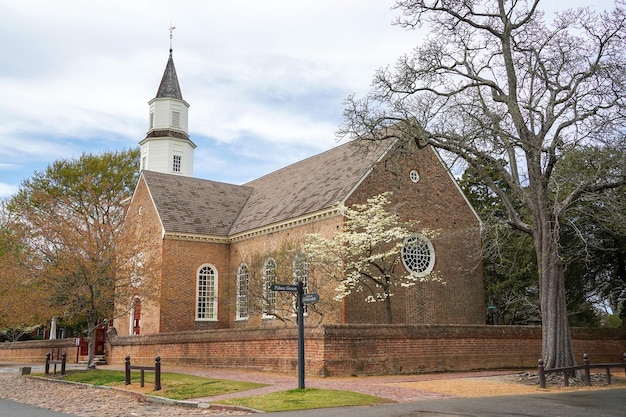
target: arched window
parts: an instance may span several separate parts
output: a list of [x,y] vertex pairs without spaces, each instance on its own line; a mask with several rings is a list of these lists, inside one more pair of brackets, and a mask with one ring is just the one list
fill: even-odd
[[270,257],[266,259],[263,268],[263,318],[272,318],[275,316],[276,300],[276,293],[270,289],[271,285],[276,283],[276,264],[274,259]]
[[433,270],[435,262],[435,252],[432,243],[426,237],[416,234],[405,238],[402,250],[402,261],[406,269],[413,274],[417,276],[426,276]]
[[241,263],[238,269],[237,276],[237,289],[236,312],[236,319],[242,320],[248,318],[248,292],[249,274],[247,265],[245,263]]
[[198,269],[197,276],[196,316],[196,320],[204,320],[208,321],[217,320],[217,303],[218,299],[217,294],[217,289],[218,279],[217,272],[214,266],[208,264],[204,264]]
[[139,298],[135,298],[132,302],[130,312],[130,316],[129,335],[137,335],[141,334],[141,301]]

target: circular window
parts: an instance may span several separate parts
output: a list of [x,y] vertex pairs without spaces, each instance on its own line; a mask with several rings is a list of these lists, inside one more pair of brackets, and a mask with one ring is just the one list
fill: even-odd
[[411,170],[410,173],[410,180],[415,183],[417,183],[419,180],[420,179],[419,174],[417,170]]
[[412,235],[405,239],[402,250],[402,261],[406,269],[413,274],[420,276],[424,276],[431,272],[434,266],[435,260],[435,256],[434,249],[430,241],[424,237],[419,235]]

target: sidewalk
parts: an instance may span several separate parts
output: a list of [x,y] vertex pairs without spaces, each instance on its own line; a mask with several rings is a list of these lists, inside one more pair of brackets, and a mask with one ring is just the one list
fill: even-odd
[[[429,374],[409,375],[375,376],[341,377],[333,378],[305,377],[305,388],[343,390],[376,396],[394,402],[411,402],[432,399],[456,397],[452,395],[418,389],[411,386],[413,382],[444,380],[472,379],[514,374],[516,371],[483,371],[477,372]],[[161,372],[171,372],[189,374],[208,378],[234,380],[267,384],[268,386],[255,389],[212,397],[196,398],[190,400],[202,403],[208,403],[225,399],[258,395],[298,388],[298,379],[297,374],[289,375],[251,370],[178,366],[170,367],[164,364]],[[98,369],[124,370],[123,365],[100,365]]]

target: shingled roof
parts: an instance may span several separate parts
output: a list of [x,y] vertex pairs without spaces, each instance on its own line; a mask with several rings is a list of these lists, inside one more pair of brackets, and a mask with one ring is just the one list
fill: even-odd
[[252,188],[212,181],[150,171],[142,171],[142,175],[147,185],[164,228],[166,232],[184,233],[204,235],[227,236],[230,228],[252,192]]
[[361,147],[347,143],[298,162],[240,186],[168,174],[145,171],[141,174],[145,179],[166,232],[227,236],[248,231],[329,208],[346,199],[388,149],[389,143],[373,145],[366,151]]
[[175,68],[171,50],[169,57],[161,82],[157,91],[156,98],[173,98],[183,100],[182,95]]
[[388,148],[388,144],[373,146],[367,151],[349,142],[271,173],[243,185],[253,189],[251,196],[241,212],[231,230],[231,235],[329,208],[346,199],[354,188],[359,183]]

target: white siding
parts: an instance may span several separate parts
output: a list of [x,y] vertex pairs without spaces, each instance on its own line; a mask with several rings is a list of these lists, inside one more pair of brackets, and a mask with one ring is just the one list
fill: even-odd
[[181,155],[181,170],[175,174],[192,177],[193,175],[193,166],[194,150],[188,141],[166,137],[161,138],[151,138],[142,145],[142,157],[146,156],[146,166],[142,166],[142,169],[165,173],[173,173],[173,155]]

